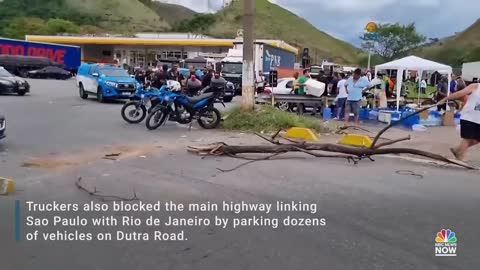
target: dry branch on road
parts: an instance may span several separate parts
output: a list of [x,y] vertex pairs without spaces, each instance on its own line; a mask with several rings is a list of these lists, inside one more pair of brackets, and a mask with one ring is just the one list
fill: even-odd
[[[403,138],[382,143],[369,148],[356,147],[334,144],[324,144],[310,143],[302,141],[298,141],[282,138],[288,142],[284,143],[278,140],[280,132],[276,132],[271,138],[258,134],[255,134],[273,145],[228,145],[222,142],[201,146],[189,146],[187,151],[201,155],[228,156],[236,158],[245,158],[240,156],[242,154],[270,154],[263,158],[250,159],[249,165],[253,161],[274,160],[273,158],[281,154],[292,152],[297,152],[304,153],[317,158],[343,158],[356,163],[363,159],[369,159],[373,161],[372,157],[377,155],[398,154],[405,154],[418,156],[473,170],[477,169],[463,162],[447,158],[441,155],[417,149],[407,148],[383,148],[399,142],[409,140],[410,137]],[[387,131],[385,129],[377,135],[377,142],[380,135]],[[232,171],[230,170],[221,170],[224,171]]]

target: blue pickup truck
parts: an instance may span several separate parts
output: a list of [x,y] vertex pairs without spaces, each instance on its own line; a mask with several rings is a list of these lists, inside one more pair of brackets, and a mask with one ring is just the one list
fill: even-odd
[[79,89],[79,94],[82,99],[86,99],[90,95],[94,95],[100,103],[110,99],[125,99],[129,98],[131,94],[135,92],[140,85],[125,69],[110,65],[82,63],[79,68],[76,79],[76,82]]

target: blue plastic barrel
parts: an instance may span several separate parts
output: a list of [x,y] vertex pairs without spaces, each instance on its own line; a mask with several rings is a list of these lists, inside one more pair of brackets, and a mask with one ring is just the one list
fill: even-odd
[[377,110],[373,110],[369,112],[369,120],[378,120],[378,118],[379,112]]
[[361,109],[360,110],[359,116],[360,120],[368,120],[369,118],[369,114],[370,110],[368,109],[363,108]]
[[323,110],[322,117],[323,115],[323,120],[325,120],[326,121],[331,119],[332,113],[331,109],[329,108],[324,108]]
[[410,117],[408,118],[406,118],[408,116],[414,113],[414,112],[409,111],[405,111],[402,117],[407,119],[404,119],[402,122],[402,123],[404,126],[411,127],[414,125],[419,124],[420,120],[420,116],[418,114]]

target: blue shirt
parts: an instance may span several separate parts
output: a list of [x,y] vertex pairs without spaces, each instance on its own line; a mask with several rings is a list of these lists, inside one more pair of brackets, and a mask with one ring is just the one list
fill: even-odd
[[347,100],[352,101],[360,101],[362,98],[362,90],[370,85],[369,81],[365,77],[361,77],[355,84],[353,81],[353,76],[347,80],[347,81],[345,85],[347,88],[348,92],[348,96]]
[[451,93],[455,92],[456,88],[456,81],[454,80],[453,79],[450,83],[450,91]]

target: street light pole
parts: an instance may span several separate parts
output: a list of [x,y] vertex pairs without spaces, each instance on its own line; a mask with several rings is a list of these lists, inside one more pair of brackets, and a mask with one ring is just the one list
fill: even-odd
[[368,58],[367,71],[371,70],[370,69],[371,63],[371,53],[372,55],[371,50],[371,48],[369,48],[368,51]]
[[255,75],[254,64],[254,10],[255,12],[254,4],[254,0],[244,0],[243,31],[243,60],[242,83],[242,97],[241,108],[246,111],[250,111],[254,109],[255,102],[254,87],[255,83],[254,82]]

